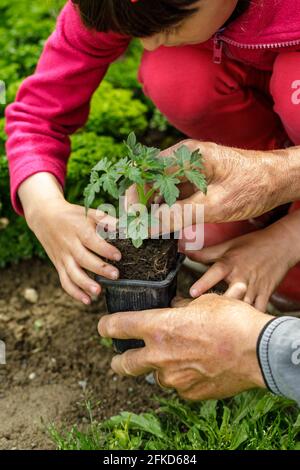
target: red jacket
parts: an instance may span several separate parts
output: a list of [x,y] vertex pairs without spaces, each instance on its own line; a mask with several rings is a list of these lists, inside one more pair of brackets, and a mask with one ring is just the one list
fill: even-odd
[[297,0],[253,0],[246,12],[224,30],[217,35],[226,54],[236,59],[260,69],[271,70],[272,66],[277,54],[283,51],[292,50],[300,50],[300,2]]
[[[28,177],[39,172],[49,172],[55,175],[60,183],[64,184],[66,165],[70,152],[70,141],[68,136],[84,125],[88,116],[90,99],[103,78],[110,63],[118,58],[127,48],[130,39],[114,34],[95,33],[87,30],[82,24],[73,4],[69,1],[59,17],[56,29],[47,42],[34,75],[25,80],[19,91],[15,102],[6,109],[7,124],[6,129],[8,134],[7,151],[10,169],[12,201],[17,212],[22,213],[22,208],[17,196],[18,187]],[[220,60],[222,51],[234,58],[261,69],[270,70],[277,54],[285,50],[300,50],[300,3],[296,0],[253,0],[250,8],[224,30],[219,32],[211,42],[215,47],[215,60]]]

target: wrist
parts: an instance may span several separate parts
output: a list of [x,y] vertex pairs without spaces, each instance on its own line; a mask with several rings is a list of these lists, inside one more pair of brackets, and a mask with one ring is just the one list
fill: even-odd
[[30,228],[34,229],[34,227],[49,211],[50,207],[67,203],[64,197],[62,188],[58,181],[52,174],[44,173],[38,173],[25,180],[19,187],[18,194],[23,207],[25,218]]
[[257,352],[261,368],[267,388],[277,395],[286,397],[295,400],[300,404],[299,356],[300,330],[300,319],[288,316],[283,316],[270,321],[262,331],[257,344]]
[[241,368],[244,372],[246,379],[252,388],[266,388],[266,385],[260,364],[257,349],[259,340],[261,333],[266,327],[275,317],[261,313],[252,313],[251,325],[248,324],[246,328],[246,334],[243,342],[244,344],[244,354],[241,355]]
[[300,261],[300,241],[299,237],[300,223],[300,209],[284,217],[269,227],[264,230],[270,232],[270,239],[272,239],[274,248],[278,245],[280,245],[280,249],[283,254],[284,252],[285,260],[291,269],[295,265]]
[[273,180],[272,189],[273,191],[278,193],[278,199],[279,197],[278,205],[282,205],[291,202],[296,201],[300,199],[300,187],[299,183],[300,179],[300,147],[293,147],[285,149],[273,151],[269,156],[269,162],[268,162],[270,170],[269,175],[270,180]]

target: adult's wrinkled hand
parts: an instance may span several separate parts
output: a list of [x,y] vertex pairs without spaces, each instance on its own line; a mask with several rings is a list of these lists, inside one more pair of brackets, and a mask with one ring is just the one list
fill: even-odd
[[[172,208],[163,203],[159,209],[162,226],[161,231],[164,231],[164,222],[171,220],[171,232],[197,223],[197,208],[203,204],[205,208],[205,222],[210,223],[232,222],[257,217],[286,202],[290,202],[285,174],[287,172],[288,160],[287,156],[288,150],[259,152],[227,147],[207,142],[202,142],[190,139],[181,142],[161,153],[162,157],[170,155],[181,145],[186,145],[192,150],[199,149],[204,159],[204,171],[208,184],[208,191],[206,196],[191,184],[183,180],[180,186],[180,198]],[[183,212],[183,207],[187,204],[192,204],[192,219],[184,220],[180,216]],[[127,191],[128,205],[136,201],[136,189],[132,187]]]
[[162,386],[175,389],[183,398],[193,400],[216,399],[232,396],[242,391],[257,387],[265,388],[256,353],[257,342],[261,330],[272,317],[259,312],[249,305],[238,300],[230,299],[213,294],[207,294],[196,300],[175,302],[175,308],[171,308],[138,312],[125,312],[102,317],[99,323],[99,334],[104,337],[123,339],[144,339],[145,348],[127,351],[123,354],[115,356],[112,361],[112,368],[118,375],[136,376],[155,371]]

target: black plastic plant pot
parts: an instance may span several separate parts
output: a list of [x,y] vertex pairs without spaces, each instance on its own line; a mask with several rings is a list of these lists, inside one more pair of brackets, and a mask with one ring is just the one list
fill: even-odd
[[[131,280],[122,279],[115,281],[104,278],[100,276],[96,276],[96,281],[106,287],[106,297],[107,309],[110,314],[118,312],[137,311],[159,308],[165,308],[170,306],[172,299],[176,296],[177,284],[177,275],[185,257],[182,255],[178,255],[177,263],[175,269],[169,273],[165,280],[161,281],[153,281]],[[145,346],[144,341],[135,339],[125,340],[114,339],[113,343],[116,352],[121,354],[127,350],[132,349],[140,348]]]

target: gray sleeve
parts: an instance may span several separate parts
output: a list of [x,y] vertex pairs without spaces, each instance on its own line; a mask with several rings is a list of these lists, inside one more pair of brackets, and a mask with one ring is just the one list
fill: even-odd
[[257,348],[258,357],[262,372],[267,386],[274,394],[286,397],[295,400],[300,407],[300,319],[290,316],[286,316],[271,320],[262,331],[258,341]]

